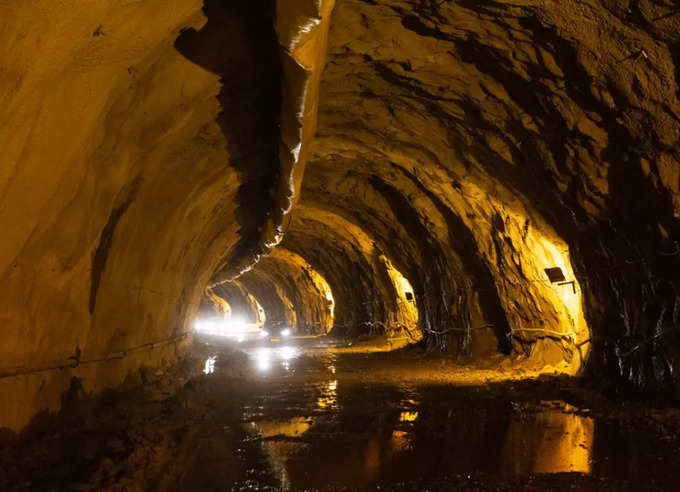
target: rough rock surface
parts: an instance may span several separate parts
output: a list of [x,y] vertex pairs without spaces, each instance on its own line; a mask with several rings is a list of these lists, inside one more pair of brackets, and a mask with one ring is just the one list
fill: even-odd
[[[327,298],[315,276],[324,278],[334,296],[333,334],[351,336],[378,331],[395,334],[418,328],[426,344],[474,355],[520,352],[550,367],[574,373],[588,357],[589,374],[601,382],[637,388],[645,395],[678,391],[680,298],[680,11],[673,0],[343,0],[329,1],[232,2],[190,0],[97,2],[36,0],[0,3],[0,267],[0,341],[0,394],[0,425],[19,429],[38,409],[55,408],[74,375],[84,380],[86,389],[115,384],[144,364],[159,365],[174,358],[198,309],[205,286],[233,280],[271,313],[271,319],[314,334],[330,328]],[[560,266],[568,285],[550,283],[544,269]],[[413,304],[394,279],[401,275],[413,286]],[[15,377],[3,376],[63,365],[79,366]],[[279,250],[253,265],[283,239]]]
[[[296,113],[301,101],[285,101],[301,92],[308,104],[316,94],[308,79],[316,73],[316,57],[303,74],[287,80],[283,42],[294,34],[295,26],[274,26],[274,2],[236,3],[197,0],[97,2],[37,0],[26,3],[0,2],[0,172],[0,268],[1,288],[0,394],[14,396],[0,399],[0,425],[20,429],[37,410],[56,408],[72,377],[82,378],[86,391],[116,384],[145,364],[154,366],[173,360],[183,345],[209,278],[218,269],[254,258],[277,226],[274,218],[290,200],[293,164],[279,159],[280,148],[296,142],[281,129],[303,129]],[[305,25],[311,2],[297,2],[288,14]]]
[[[670,2],[417,1],[339,1],[333,14],[327,67],[322,81],[318,132],[303,188],[301,205],[329,210],[360,226],[414,284],[423,331],[467,328],[456,300],[462,297],[470,313],[479,313],[471,328],[493,323],[501,350],[510,342],[544,339],[558,342],[573,353],[591,338],[590,367],[594,376],[627,382],[646,390],[670,390],[677,385],[680,258],[680,109],[678,77],[680,14]],[[575,288],[550,284],[543,269],[559,265]],[[309,230],[294,220],[288,238],[294,239]]]

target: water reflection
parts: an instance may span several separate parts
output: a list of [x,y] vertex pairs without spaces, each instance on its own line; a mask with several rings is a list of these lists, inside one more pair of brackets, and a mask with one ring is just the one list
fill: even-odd
[[257,369],[261,371],[266,371],[270,369],[271,365],[271,349],[265,348],[260,348],[255,354],[254,358]]
[[410,449],[411,445],[410,441],[410,437],[411,433],[405,431],[399,430],[393,430],[390,442],[390,446],[392,451],[397,453],[406,451]]
[[299,351],[297,348],[288,346],[274,348],[268,347],[261,347],[255,350],[251,355],[256,368],[261,372],[266,372],[270,370],[275,363],[279,362],[284,370],[289,371],[291,368],[291,361],[299,356]]
[[217,357],[213,356],[208,358],[205,362],[203,373],[207,375],[207,374],[211,374],[214,372],[215,368],[215,364]]
[[286,438],[298,438],[308,431],[315,421],[311,418],[301,417],[295,417],[289,420],[279,420],[275,421],[265,420],[256,421],[246,425],[246,431],[250,434],[255,434],[263,438],[262,447],[272,471],[279,481],[280,490],[289,490],[291,486],[291,480],[288,468],[289,460],[300,453],[304,447],[304,443],[286,440]]
[[401,412],[399,420],[402,422],[411,422],[415,421],[418,417],[418,411],[405,411]]
[[576,472],[590,474],[592,470],[592,455],[594,435],[594,422],[592,418],[582,416],[574,413],[576,409],[561,401],[541,402],[541,406],[531,405],[523,405],[519,408],[520,416],[511,420],[507,431],[504,452],[503,469],[511,474]]
[[255,432],[264,438],[276,436],[298,437],[307,432],[314,422],[313,418],[303,417],[295,417],[289,420],[270,421],[266,420],[256,421],[249,424],[251,430]]
[[377,438],[373,438],[368,441],[365,451],[363,462],[363,480],[370,482],[374,481],[379,475],[381,463],[381,444]]
[[[588,474],[592,473],[592,457],[595,426],[593,419],[577,414],[574,408],[561,401],[517,404],[491,408],[480,405],[467,408],[431,407],[426,397],[420,399],[399,397],[392,400],[381,395],[364,393],[356,394],[357,388],[344,388],[350,395],[343,395],[343,407],[338,406],[338,380],[331,380],[320,386],[321,393],[316,399],[316,411],[313,416],[298,416],[288,419],[258,420],[249,424],[251,431],[263,439],[262,448],[272,469],[281,481],[281,488],[311,488],[341,485],[347,487],[363,487],[386,481],[390,483],[430,476],[465,474],[478,471],[496,475],[519,475],[570,472]],[[402,407],[391,407],[390,401]]]
[[337,369],[336,366],[336,357],[333,353],[329,353],[325,361],[325,364],[328,371],[332,374],[336,374]]
[[317,399],[317,406],[321,409],[333,410],[338,408],[337,401],[337,392],[338,380],[332,380],[325,385],[322,389],[321,395]]

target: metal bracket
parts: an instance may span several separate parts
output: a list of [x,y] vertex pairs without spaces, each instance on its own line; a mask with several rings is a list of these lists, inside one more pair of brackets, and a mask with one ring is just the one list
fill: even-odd
[[563,285],[571,285],[573,290],[574,295],[575,294],[577,293],[576,289],[575,282],[573,279],[572,281],[560,282],[556,285],[562,286]]

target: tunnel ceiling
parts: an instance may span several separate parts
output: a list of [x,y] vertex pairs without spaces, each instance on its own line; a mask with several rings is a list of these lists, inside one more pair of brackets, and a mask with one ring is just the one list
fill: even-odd
[[[680,17],[671,3],[651,2],[452,2],[356,1],[336,2],[332,17],[326,66],[321,83],[317,134],[312,144],[301,195],[282,245],[300,254],[328,278],[338,301],[336,334],[377,324],[394,325],[395,297],[380,265],[380,256],[388,258],[413,284],[426,342],[468,352],[525,351],[528,346],[560,346],[547,360],[562,356],[578,365],[591,350],[593,371],[621,376],[642,387],[669,387],[674,369],[673,331],[678,321],[678,254],[680,105],[676,80]],[[557,265],[572,284],[551,284],[545,270]],[[271,268],[256,264],[255,271]]]
[[[622,382],[648,392],[677,391],[680,354],[677,331],[680,320],[680,13],[673,0],[458,1],[356,0],[237,2],[187,0],[89,3],[36,0],[0,4],[0,226],[1,323],[5,328],[0,347],[0,390],[18,397],[0,405],[0,426],[21,427],[38,409],[54,408],[74,375],[92,389],[117,383],[144,364],[159,365],[178,356],[198,310],[252,310],[256,298],[272,323],[294,327],[299,332],[354,337],[371,333],[422,340],[424,345],[478,357],[520,353],[540,365],[575,373],[587,357],[589,373],[601,381]],[[545,269],[560,267],[564,285],[550,282]]]

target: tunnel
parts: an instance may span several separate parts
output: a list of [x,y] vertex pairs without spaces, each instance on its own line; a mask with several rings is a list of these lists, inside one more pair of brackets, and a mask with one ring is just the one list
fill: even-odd
[[0,5],[0,490],[674,490],[680,475],[680,120],[680,4],[672,0],[112,0],[24,0]]

